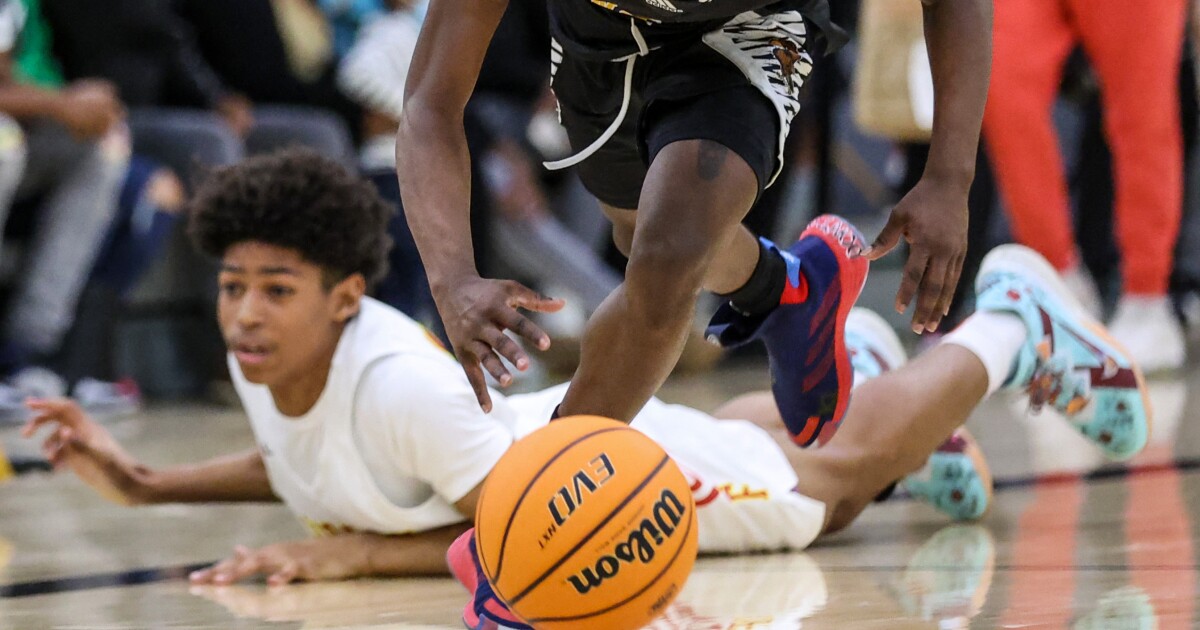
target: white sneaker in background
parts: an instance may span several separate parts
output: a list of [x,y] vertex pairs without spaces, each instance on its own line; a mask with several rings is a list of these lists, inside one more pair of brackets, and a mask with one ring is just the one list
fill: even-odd
[[28,396],[40,398],[54,398],[66,396],[67,386],[63,378],[53,371],[46,368],[36,366],[24,368],[14,374],[9,380],[10,385],[24,392]]
[[66,383],[59,375],[52,371],[41,367],[28,367],[20,370],[0,384],[0,425],[18,425],[24,423],[30,415],[29,411],[25,406],[25,400],[29,398],[52,398],[65,396],[66,390]]
[[1082,265],[1078,264],[1073,268],[1059,273],[1069,290],[1078,300],[1089,315],[1095,319],[1101,319],[1103,305],[1095,281]]
[[1185,340],[1181,324],[1176,317],[1168,297],[1123,296],[1119,302],[1115,313],[1109,325],[1110,334],[1125,347],[1132,359],[1147,373],[1181,368],[1185,360]]
[[141,409],[142,401],[140,389],[135,381],[128,378],[113,382],[108,382],[86,377],[79,380],[73,388],[72,396],[83,409],[99,419],[106,419],[135,414]]

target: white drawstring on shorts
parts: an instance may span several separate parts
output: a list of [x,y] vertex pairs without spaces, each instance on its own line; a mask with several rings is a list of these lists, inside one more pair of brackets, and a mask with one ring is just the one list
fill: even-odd
[[602,148],[618,130],[627,114],[631,97],[635,61],[638,57],[648,54],[650,50],[635,21],[631,19],[630,23],[632,35],[638,46],[638,52],[613,60],[626,62],[623,86],[622,103],[618,113],[608,128],[594,141],[588,146],[574,155],[560,160],[543,163],[548,170],[559,170],[579,164]]

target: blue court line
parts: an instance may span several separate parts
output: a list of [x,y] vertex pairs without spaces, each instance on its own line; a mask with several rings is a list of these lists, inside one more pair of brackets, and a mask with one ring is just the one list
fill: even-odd
[[203,563],[155,568],[146,568],[117,572],[15,583],[6,585],[0,585],[0,598],[14,598],[131,585],[146,584],[172,580],[185,579],[191,572],[211,565],[213,563]]
[[1040,484],[1071,483],[1081,481],[1101,481],[1126,478],[1131,476],[1176,471],[1185,472],[1200,469],[1200,457],[1177,458],[1177,459],[1163,463],[1132,466],[1115,465],[1110,467],[1105,467],[1085,473],[1061,473],[1039,474],[994,480],[993,485],[996,491],[1024,488]]
[[[14,583],[0,586],[0,599],[24,597],[186,579],[187,575],[193,571],[210,566],[214,562],[165,567],[136,569],[127,571]],[[1190,471],[1200,469],[1200,458],[1180,458],[1168,463],[1140,466],[1103,468],[1089,473],[1036,475],[995,480],[994,487],[997,492],[1024,488],[1039,484],[1101,481],[1171,471]],[[900,570],[905,567],[843,567],[821,567],[824,572],[887,570]],[[1090,565],[1070,568],[1074,570],[1116,571],[1130,569],[1127,565]],[[1019,571],[1024,570],[1055,570],[1056,567],[1026,567],[1022,565],[996,566],[997,570]],[[1138,570],[1200,570],[1199,566],[1177,566],[1145,567]],[[911,499],[906,495],[898,495],[889,500]]]

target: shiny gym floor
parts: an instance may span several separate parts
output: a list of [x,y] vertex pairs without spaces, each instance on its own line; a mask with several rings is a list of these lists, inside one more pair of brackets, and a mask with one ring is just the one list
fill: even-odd
[[[1151,391],[1157,419],[1151,446],[1127,467],[1111,467],[1051,412],[1032,417],[1011,400],[991,399],[968,423],[982,443],[998,479],[996,499],[990,514],[978,525],[952,525],[929,508],[900,497],[869,509],[849,530],[803,553],[701,559],[676,605],[653,627],[678,629],[909,628],[1200,628],[1196,545],[1200,529],[1200,367],[1174,377],[1154,379]],[[107,504],[72,477],[32,473],[0,486],[0,629],[59,628],[455,628],[467,594],[449,578],[296,585],[272,591],[259,584],[193,590],[183,578],[190,569],[224,556],[235,544],[260,545],[305,534],[282,506],[171,506],[128,509]],[[159,406],[110,427],[131,452],[151,465],[194,460],[250,446],[250,432],[239,410],[215,406]],[[663,398],[710,409],[729,395],[767,385],[764,368],[747,366],[672,380]],[[32,454],[37,447],[4,428],[0,437],[11,454]]]

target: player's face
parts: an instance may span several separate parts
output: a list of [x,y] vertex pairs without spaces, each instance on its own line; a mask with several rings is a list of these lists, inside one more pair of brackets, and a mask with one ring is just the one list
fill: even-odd
[[245,242],[230,247],[224,255],[219,276],[218,319],[227,348],[235,357],[243,374],[250,382],[271,386],[295,386],[309,383],[319,391],[323,386],[329,363],[345,322],[357,312],[361,292],[361,276],[354,275],[328,289],[323,283],[321,267],[304,260],[295,250],[257,242]]

